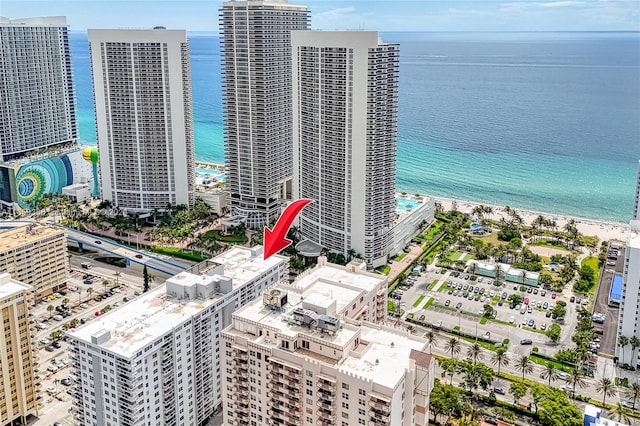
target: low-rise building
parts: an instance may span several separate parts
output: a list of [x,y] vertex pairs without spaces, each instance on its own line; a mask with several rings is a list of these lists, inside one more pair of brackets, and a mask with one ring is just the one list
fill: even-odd
[[434,220],[435,208],[435,203],[433,198],[422,196],[413,196],[407,199],[396,197],[396,216],[393,228],[393,245],[390,254],[394,255],[402,253],[403,249],[407,246],[426,224],[430,224]]
[[353,264],[343,267],[327,263],[321,256],[317,266],[289,285],[283,284],[267,290],[261,298],[234,312],[232,324],[222,332],[222,358],[224,407],[224,422],[228,425],[262,425],[267,424],[292,425],[427,425],[429,416],[429,395],[433,387],[434,365],[431,355],[425,352],[427,344],[423,339],[371,321],[383,321],[386,307],[386,278],[365,272]]
[[9,273],[17,280],[25,283],[34,287],[34,299],[36,303],[45,297],[62,289],[66,288],[69,272],[66,234],[64,230],[57,227],[35,222],[26,225],[0,231],[0,270]]
[[92,426],[201,425],[222,402],[220,375],[221,365],[219,342],[219,332],[230,323],[232,314],[236,309],[253,300],[267,288],[288,276],[288,258],[276,255],[264,260],[262,247],[249,248],[237,246],[220,255],[200,264],[167,280],[165,285],[146,293],[132,301],[67,333],[73,365],[81,380],[78,395],[74,400],[74,424]]

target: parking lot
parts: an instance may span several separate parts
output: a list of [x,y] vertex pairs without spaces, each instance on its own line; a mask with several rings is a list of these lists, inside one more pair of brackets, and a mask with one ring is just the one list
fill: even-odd
[[[509,339],[511,347],[525,339],[530,339],[533,345],[541,346],[539,351],[552,353],[564,345],[571,345],[571,327],[566,325],[576,323],[578,308],[588,302],[571,295],[570,292],[556,293],[518,284],[508,283],[495,286],[492,279],[479,277],[474,282],[468,274],[437,268],[409,279],[411,287],[391,295],[392,299],[404,310],[413,313],[415,318],[419,319],[424,315],[424,321],[432,324],[437,321],[441,321],[443,326],[452,329],[458,327],[462,331],[471,335],[485,336],[488,331],[493,341]],[[559,344],[545,350],[545,346],[550,346],[550,342],[544,332],[556,321],[551,312],[560,299],[566,303],[566,314],[563,322],[557,322],[561,327],[561,336]],[[494,312],[494,318],[481,325],[481,320],[486,305],[490,305]],[[511,303],[512,295],[518,295],[522,302]],[[530,347],[521,349],[524,354],[529,351]],[[417,303],[422,294],[424,299]]]
[[[73,328],[102,315],[107,305],[114,308],[136,297],[140,290],[132,286],[121,286],[116,288],[114,278],[109,279],[106,285],[102,282],[113,272],[107,269],[97,268],[94,270],[76,270],[71,273],[67,290],[44,299],[31,310],[31,323],[34,327],[35,335],[33,343],[38,350],[38,358],[34,361],[37,369],[36,375],[41,391],[41,402],[44,406],[39,409],[39,418],[33,425],[50,425],[57,421],[65,425],[73,424],[69,411],[77,372],[73,370],[69,357],[68,346],[63,337],[66,327]],[[94,276],[89,280],[88,275]],[[90,287],[93,291],[87,291]]]

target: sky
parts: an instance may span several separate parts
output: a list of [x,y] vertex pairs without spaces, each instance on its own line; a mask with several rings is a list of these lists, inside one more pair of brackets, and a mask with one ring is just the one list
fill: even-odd
[[[564,0],[550,1],[528,0],[513,1],[485,0],[448,0],[443,1],[427,0],[310,0],[289,2],[307,4],[311,11],[313,29],[361,29],[383,31],[612,31],[627,30],[640,31],[640,0]],[[55,15],[66,16],[70,29],[78,31],[90,28],[148,28],[159,25],[174,29],[185,29],[189,31],[218,31],[218,11],[221,1],[212,0],[0,0],[0,16],[15,18]]]

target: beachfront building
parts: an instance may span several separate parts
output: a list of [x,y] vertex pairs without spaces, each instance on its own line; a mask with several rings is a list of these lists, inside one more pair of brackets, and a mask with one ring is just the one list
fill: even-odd
[[[632,220],[630,223],[630,228],[627,239],[625,252],[624,267],[622,282],[622,299],[620,305],[618,328],[618,335],[630,338],[634,336],[640,337],[640,326],[637,313],[640,308],[640,220]],[[620,345],[616,345],[616,354],[620,365],[626,364],[637,367],[639,355],[634,351],[628,350],[624,350]]]
[[163,26],[148,30],[118,30],[88,29],[88,38],[90,46],[94,89],[102,198],[125,211],[146,212],[156,209],[163,210],[169,205],[192,205],[194,198],[194,145],[189,52],[189,44],[184,30],[167,30]]
[[403,251],[423,228],[434,221],[435,207],[434,199],[426,196],[413,196],[406,198],[408,196],[396,196],[396,203],[395,219],[393,227],[393,244],[389,255],[394,256],[402,253]]
[[224,1],[220,13],[220,26],[222,34],[222,72],[223,80],[225,161],[227,174],[226,187],[230,194],[229,201],[233,215],[243,216],[247,227],[258,228],[269,223],[280,214],[284,200],[291,198],[292,160],[291,51],[290,36],[291,30],[305,30],[309,28],[309,9],[303,5],[290,4],[285,0]]
[[233,311],[257,298],[267,288],[288,277],[288,259],[277,254],[264,260],[261,246],[250,248],[236,246],[220,255],[197,265],[167,280],[165,285],[146,293],[126,304],[67,333],[73,365],[81,379],[78,396],[74,399],[75,415],[74,424],[92,426],[184,425],[195,426],[203,424],[220,405],[222,400],[220,331],[231,323]]
[[299,228],[304,247],[308,255],[316,254],[323,248],[346,255],[351,251],[364,258],[369,269],[386,264],[394,243],[393,229],[396,209],[395,193],[399,57],[399,45],[382,43],[375,31],[293,31],[292,36],[293,72],[293,94],[294,198],[309,198],[315,201],[304,208],[299,217]]
[[621,422],[616,421],[610,418],[605,418],[602,414],[602,409],[590,404],[586,404],[584,411],[584,426],[629,426],[629,423]]
[[317,266],[289,285],[283,284],[267,290],[263,297],[234,312],[232,324],[222,332],[223,407],[225,425],[350,425],[409,426],[429,424],[429,396],[433,387],[435,361],[426,351],[427,343],[421,338],[371,321],[380,322],[384,317],[377,316],[386,304],[385,278],[361,270],[354,263],[344,267],[327,263],[325,257],[320,257]]
[[69,270],[66,233],[63,229],[37,222],[0,231],[0,271],[10,273],[14,279],[33,287],[34,299],[36,303],[55,292],[66,288],[69,275]]
[[31,336],[33,328],[29,323],[29,306],[33,304],[33,287],[12,278],[9,273],[3,272],[0,276],[0,316],[4,322],[0,334],[0,424],[7,425],[16,423],[27,424],[27,417],[37,416],[37,402],[38,392],[35,382],[35,370],[38,358],[37,349],[32,346]]
[[0,18],[0,85],[0,161],[7,161],[23,157],[36,151],[62,144],[75,143],[78,135],[68,31],[66,18],[61,16],[16,19]]

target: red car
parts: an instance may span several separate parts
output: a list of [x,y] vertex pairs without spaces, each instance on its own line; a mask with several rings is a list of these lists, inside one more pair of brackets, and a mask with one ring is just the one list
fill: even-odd
[[524,302],[522,302],[526,305],[530,304],[529,303],[529,299],[528,298],[524,298]]
[[97,311],[95,312],[95,316],[101,316],[102,315],[101,312]]
[[552,293],[551,297],[553,298],[551,299],[555,299],[556,297],[556,293]]

